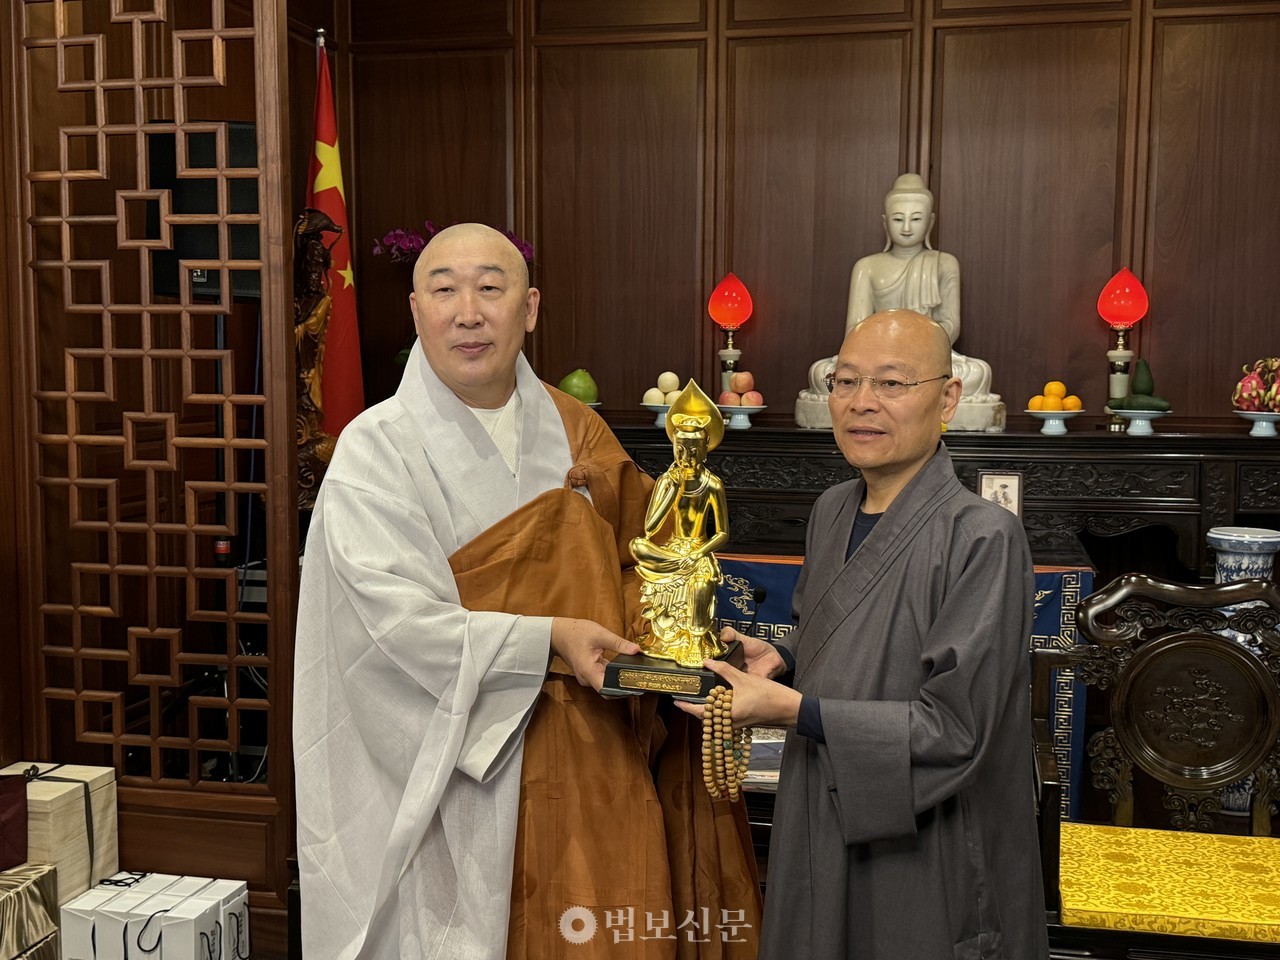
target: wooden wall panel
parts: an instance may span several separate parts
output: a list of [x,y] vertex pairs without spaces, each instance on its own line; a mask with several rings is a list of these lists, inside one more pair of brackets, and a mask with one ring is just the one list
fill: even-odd
[[426,44],[457,39],[496,36],[510,37],[513,27],[513,0],[470,0],[464,3],[424,2],[420,0],[347,0],[350,10],[354,43]]
[[703,46],[697,43],[556,47],[538,50],[536,189],[538,193],[538,282],[543,294],[541,318],[535,336],[538,374],[553,383],[580,365],[595,369],[605,409],[635,411],[643,393],[661,371],[671,369],[684,378],[696,376],[697,344],[705,322],[702,259],[702,180],[704,156]]
[[933,0],[936,14],[940,17],[949,14],[984,13],[999,11],[1004,13],[1051,10],[1056,12],[1065,9],[1076,8],[1092,10],[1106,10],[1123,11],[1129,9],[1132,0],[1015,0],[943,0]]
[[270,824],[264,820],[239,818],[223,815],[214,807],[195,816],[178,813],[161,813],[145,807],[134,809],[122,804],[118,814],[120,841],[120,861],[131,870],[179,874],[192,873],[191,864],[198,863],[213,876],[243,879],[255,887],[265,885],[272,880],[266,868],[270,853]]
[[1117,267],[1120,217],[1129,29],[1120,23],[987,28],[940,31],[934,94],[932,178],[938,214],[933,246],[956,255],[962,272],[962,327],[957,348],[992,364],[994,389],[1015,412],[1050,379],[1061,379],[1084,400],[1086,410],[1100,412],[1105,400],[1109,332],[1095,312],[1098,292]]
[[789,0],[731,0],[730,13],[730,22],[736,25],[754,22],[770,22],[827,20],[864,18],[909,17],[912,0],[806,0],[804,4]]
[[509,50],[384,55],[355,53],[353,65],[353,98],[359,106],[355,120],[357,206],[353,228],[365,390],[369,404],[393,394],[402,372],[394,356],[413,340],[413,325],[408,303],[412,266],[370,255],[373,239],[399,227],[419,227],[427,220],[446,225],[461,221],[478,221],[502,227],[514,226],[513,204],[512,65]]
[[[1154,0],[1152,7],[1159,12],[1175,8],[1181,12],[1198,12],[1208,16],[1220,15],[1224,13],[1223,7],[1228,5],[1217,0]],[[1230,0],[1230,5],[1244,10],[1270,7],[1274,9],[1277,0]],[[1231,13],[1240,12],[1232,9]]]
[[291,25],[298,24],[312,28],[323,27],[330,36],[334,35],[337,22],[335,18],[334,0],[288,0],[287,9]]
[[1158,22],[1155,28],[1148,220],[1144,278],[1153,302],[1150,317],[1141,324],[1142,353],[1149,357],[1160,393],[1172,401],[1176,412],[1195,417],[1230,417],[1230,396],[1243,364],[1280,353],[1275,311],[1280,299],[1279,240],[1275,212],[1280,206],[1280,185],[1275,164],[1280,155],[1280,15],[1223,20]]
[[760,420],[791,423],[796,395],[805,385],[809,364],[836,352],[843,337],[851,266],[855,258],[881,249],[884,238],[880,217],[884,192],[907,161],[910,32],[730,42],[729,51],[728,157],[725,268],[737,274],[753,293],[755,315],[734,339],[743,353],[739,368],[752,371],[770,409]]
[[[530,354],[544,375],[556,380],[567,365],[587,365],[624,385],[624,397],[605,389],[610,416],[639,418],[630,382],[649,380],[606,336],[587,332],[618,317],[600,279],[575,265],[625,259],[645,300],[667,300],[673,263],[682,282],[697,280],[676,320],[659,320],[669,362],[643,361],[656,369],[690,361],[711,378],[720,336],[705,324],[705,296],[725,269],[742,274],[757,299],[758,313],[739,339],[771,405],[762,422],[789,423],[789,401],[829,329],[836,338],[849,265],[880,245],[879,203],[894,174],[918,169],[939,197],[935,245],[960,257],[965,289],[961,348],[994,364],[995,386],[1014,411],[1051,376],[1065,379],[1093,411],[1105,401],[1105,352],[1112,339],[1093,308],[1101,284],[1122,264],[1161,282],[1189,284],[1187,236],[1170,239],[1186,204],[1169,164],[1197,183],[1190,144],[1247,144],[1237,184],[1271,199],[1273,178],[1260,167],[1280,124],[1255,105],[1274,97],[1276,61],[1269,31],[1280,6],[1275,0],[1223,5],[1172,0],[1144,6],[1129,0],[815,0],[804,5],[776,0],[638,0],[630,4],[590,4],[580,0],[526,0],[424,9],[399,0],[389,5],[351,4],[357,63],[371,64],[395,49],[417,64],[455,49],[462,58],[505,58],[506,69],[471,73],[462,96],[489,107],[459,116],[444,140],[402,131],[424,96],[440,110],[438,88],[410,68],[375,67],[355,96],[360,116],[356,181],[357,272],[369,368],[397,349],[410,330],[400,269],[365,252],[373,235],[402,223],[467,216],[515,225],[537,242],[547,324],[533,339]],[[698,75],[610,77],[606,64],[648,60],[645,50],[675,42],[702,49]],[[1172,350],[1200,323],[1162,298],[1134,339]],[[1267,235],[1249,256],[1215,264],[1214,284],[1256,290],[1271,288],[1234,264],[1276,261],[1280,238]],[[1268,327],[1249,302],[1234,306],[1232,352],[1258,353]],[[408,178],[387,143],[414,137],[427,156],[422,177]],[[672,112],[644,141],[623,139],[621,116],[638,104],[636,124],[648,130],[653,102]],[[617,228],[638,218],[664,249],[634,260],[635,238]],[[366,371],[370,402],[388,394],[400,371]],[[1204,218],[1217,201],[1194,189],[1201,243],[1220,228]],[[1184,55],[1172,37],[1204,34],[1208,56]],[[1207,390],[1229,389],[1239,357],[1232,356]],[[1195,420],[1210,414],[1194,397],[1177,411]],[[679,188],[659,201],[643,185],[669,182]],[[604,172],[600,157],[619,158],[627,178]],[[676,256],[694,223],[702,244]],[[429,181],[449,188],[406,204]],[[701,184],[698,203],[687,202],[689,184]]]
[[624,27],[705,26],[706,0],[650,0],[644,3],[602,3],[597,0],[541,0],[536,5],[536,20],[539,31],[544,32],[585,30]]

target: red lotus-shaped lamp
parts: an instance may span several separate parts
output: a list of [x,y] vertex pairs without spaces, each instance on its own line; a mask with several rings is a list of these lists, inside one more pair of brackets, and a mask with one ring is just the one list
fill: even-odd
[[1136,276],[1127,268],[1122,268],[1105,285],[1098,299],[1097,309],[1102,319],[1118,332],[1128,330],[1146,315],[1149,308],[1149,300],[1146,290]]
[[742,353],[734,347],[734,332],[749,319],[753,310],[753,301],[745,285],[730,271],[720,282],[710,296],[707,309],[713,321],[725,331],[727,339],[726,347],[718,352],[722,369],[722,390],[729,390],[729,380]]
[[710,296],[708,303],[708,311],[714,321],[730,335],[749,319],[753,310],[753,303],[749,292],[745,286],[731,271],[720,282]]
[[[1128,348],[1127,338],[1128,330],[1147,314],[1150,300],[1143,285],[1128,268],[1121,268],[1105,285],[1098,298],[1097,307],[1099,315],[1116,333],[1116,346],[1107,352],[1109,364],[1109,398],[1114,401],[1128,396],[1130,388],[1130,365],[1135,353]],[[1127,429],[1127,422],[1113,412],[1108,422],[1108,429],[1117,432]]]

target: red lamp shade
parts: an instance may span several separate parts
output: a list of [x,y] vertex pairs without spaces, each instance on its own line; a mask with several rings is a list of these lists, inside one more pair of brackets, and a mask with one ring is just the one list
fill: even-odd
[[1136,276],[1127,268],[1122,268],[1105,285],[1098,299],[1097,306],[1099,315],[1113,328],[1129,329],[1147,314],[1149,306],[1149,300],[1146,290]]
[[708,311],[712,319],[723,329],[729,331],[736,330],[751,316],[753,305],[751,297],[747,289],[733,273],[727,273],[712,293],[708,302]]

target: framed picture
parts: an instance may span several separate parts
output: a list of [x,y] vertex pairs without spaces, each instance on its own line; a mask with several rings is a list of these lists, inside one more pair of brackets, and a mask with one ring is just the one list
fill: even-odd
[[1023,473],[1018,471],[999,472],[991,471],[979,471],[977,475],[978,481],[978,493],[984,499],[994,502],[1021,517],[1023,494]]

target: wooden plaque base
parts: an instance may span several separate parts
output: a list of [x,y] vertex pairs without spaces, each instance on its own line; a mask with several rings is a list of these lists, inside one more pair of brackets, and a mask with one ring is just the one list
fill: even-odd
[[[724,682],[710,669],[684,667],[672,661],[641,655],[619,655],[607,665],[602,695],[615,697],[653,692],[665,693],[675,698],[692,702],[703,701],[712,689]],[[717,658],[739,669],[744,669],[745,657],[741,642],[733,641],[723,655]]]

